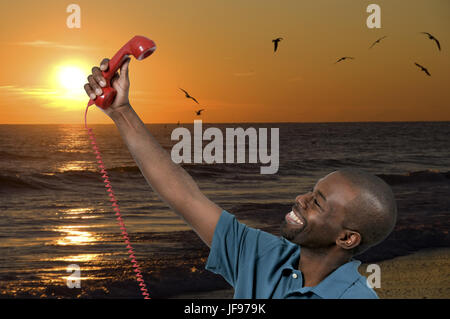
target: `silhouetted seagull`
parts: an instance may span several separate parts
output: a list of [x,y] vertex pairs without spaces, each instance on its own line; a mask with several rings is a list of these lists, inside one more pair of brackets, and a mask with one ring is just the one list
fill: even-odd
[[427,32],[422,32],[422,33],[427,35],[430,40],[434,40],[435,41],[437,45],[439,50],[441,50],[441,47],[439,42],[434,36]]
[[190,99],[194,100],[198,105],[199,103],[194,97],[190,96],[188,92],[181,88],[179,89],[181,90],[185,93],[185,97],[188,98],[192,98]]
[[345,56],[347,57],[342,57],[335,62],[335,64],[344,60],[349,59],[356,59],[353,57],[349,57]]
[[429,76],[431,76],[431,75],[426,68],[417,63],[414,64],[417,66]]
[[375,45],[378,43],[381,43],[379,42],[388,36],[383,36],[385,37],[380,38],[373,43],[369,48],[370,49]]
[[205,110],[203,109],[199,109],[201,110],[195,111],[196,115],[201,115],[201,112]]
[[274,44],[274,53],[276,52],[278,47],[278,43],[282,40],[284,39],[282,38],[278,37],[280,38],[273,39],[272,41]]

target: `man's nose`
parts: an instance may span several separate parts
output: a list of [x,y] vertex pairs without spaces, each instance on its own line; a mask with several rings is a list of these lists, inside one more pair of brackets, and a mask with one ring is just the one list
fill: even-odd
[[306,209],[308,203],[311,197],[312,192],[308,192],[308,193],[302,195],[298,195],[295,199],[295,202],[299,204],[302,209]]

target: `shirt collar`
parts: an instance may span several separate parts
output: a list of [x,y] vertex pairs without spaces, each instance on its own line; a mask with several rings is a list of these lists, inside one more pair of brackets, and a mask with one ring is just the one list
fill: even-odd
[[[298,290],[301,293],[312,292],[322,298],[327,299],[335,299],[340,297],[359,277],[358,267],[360,266],[361,262],[353,259],[348,262],[340,266],[325,278],[317,285],[313,287],[303,287]],[[300,256],[300,251],[301,249],[298,245],[297,248],[294,259],[297,266]],[[290,272],[295,269],[293,264],[283,267],[282,271],[288,271]]]
[[340,297],[359,277],[358,267],[362,263],[357,260],[352,260],[342,265],[334,271],[324,279],[316,286],[311,288],[311,291],[323,298],[331,299],[335,299]]

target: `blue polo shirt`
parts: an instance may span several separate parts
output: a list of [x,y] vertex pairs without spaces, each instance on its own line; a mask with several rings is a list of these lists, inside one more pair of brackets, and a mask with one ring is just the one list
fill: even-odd
[[360,262],[353,260],[339,267],[317,285],[313,287],[303,287],[302,272],[295,268],[300,259],[300,247],[284,238],[275,236],[263,231],[249,227],[237,221],[235,217],[226,211],[223,211],[214,232],[210,253],[206,265],[206,269],[222,276],[235,290],[234,298],[247,299],[263,299],[276,298],[307,299],[330,298],[334,299],[347,298],[362,298],[367,299],[378,298],[375,292],[367,286],[365,277],[359,274],[358,269]]

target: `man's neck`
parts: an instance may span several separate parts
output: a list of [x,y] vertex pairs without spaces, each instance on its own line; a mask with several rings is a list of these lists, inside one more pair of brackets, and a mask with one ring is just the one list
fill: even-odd
[[319,251],[305,247],[301,247],[301,255],[298,268],[302,272],[304,281],[303,284],[304,287],[312,287],[318,284],[337,268],[349,261],[351,257],[343,254],[335,249],[331,249],[327,251]]

